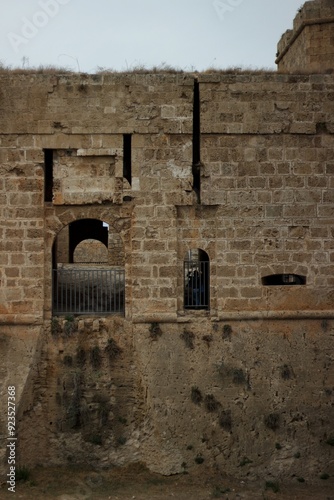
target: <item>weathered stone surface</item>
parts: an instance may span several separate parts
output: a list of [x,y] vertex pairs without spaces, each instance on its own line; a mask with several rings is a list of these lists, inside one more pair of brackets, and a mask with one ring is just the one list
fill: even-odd
[[334,7],[331,0],[316,0],[314,1],[307,1],[299,10],[293,24],[293,29],[285,32],[278,44],[277,61],[279,72],[293,72],[304,71],[323,72],[333,69],[334,53],[333,41],[334,29]]
[[[18,462],[22,465],[78,463],[82,461],[99,468],[142,460],[154,471],[169,475],[205,463],[241,478],[303,477],[311,482],[324,473],[333,475],[332,452],[333,339],[334,233],[334,76],[330,74],[286,74],[263,73],[52,75],[0,72],[0,86],[2,118],[0,126],[0,279],[1,435],[6,437],[7,387],[16,385],[18,433]],[[121,292],[125,316],[109,315],[90,309],[56,315],[53,301],[58,295],[57,282],[52,280],[52,269],[86,269],[91,263],[124,273],[109,298]],[[186,284],[190,277],[184,262],[201,256],[210,270],[207,282],[208,304],[202,309],[186,308]],[[332,8],[326,0],[307,3],[298,19],[312,19],[316,8],[326,20]],[[315,24],[304,27],[283,61],[308,62],[293,55],[298,43],[301,52]],[[200,135],[196,135],[196,116],[193,112],[194,86],[199,87]],[[263,284],[267,276],[283,280],[276,287]],[[67,302],[89,297],[85,288]],[[295,276],[306,283],[283,287]],[[53,161],[46,159],[52,149]],[[327,36],[326,22],[321,33]]]

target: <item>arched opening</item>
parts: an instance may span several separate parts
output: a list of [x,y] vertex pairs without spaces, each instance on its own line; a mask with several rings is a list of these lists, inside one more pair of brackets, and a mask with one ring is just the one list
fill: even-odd
[[125,288],[124,253],[122,241],[119,235],[110,229],[108,224],[97,219],[82,219],[73,222],[63,228],[58,234],[53,246],[53,314],[124,314],[124,292]]
[[208,310],[210,305],[210,260],[208,255],[203,249],[192,249],[187,252],[184,261],[184,309],[201,309]]

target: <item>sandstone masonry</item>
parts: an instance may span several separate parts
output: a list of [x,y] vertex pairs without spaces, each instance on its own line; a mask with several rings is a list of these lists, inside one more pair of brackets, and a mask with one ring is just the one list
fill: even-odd
[[[38,74],[0,73],[1,266],[0,281],[1,435],[6,439],[6,387],[17,386],[18,458],[20,465],[87,463],[100,467],[143,461],[153,470],[167,475],[205,464],[239,477],[291,480],[299,476],[316,483],[321,474],[333,475],[334,313],[334,75],[326,71],[334,68],[329,42],[326,60],[315,68],[307,57],[314,33],[305,29],[282,43],[287,51],[279,62],[279,73],[149,74]],[[111,294],[107,284],[96,293],[96,281],[89,286],[96,304],[88,306],[83,297],[64,312],[54,307],[61,295],[61,271],[90,268],[94,271],[117,271],[116,287]],[[314,14],[328,18],[331,8],[327,1],[306,3],[295,23]],[[112,315],[93,308],[109,299]],[[195,286],[194,273],[205,269],[202,283]],[[6,471],[5,445],[0,453]]]
[[334,52],[334,6],[332,0],[313,0],[305,3],[299,10],[299,12],[294,21],[293,29],[286,31],[279,42],[276,62],[280,72],[318,72],[322,73],[327,71],[332,72],[333,68]]

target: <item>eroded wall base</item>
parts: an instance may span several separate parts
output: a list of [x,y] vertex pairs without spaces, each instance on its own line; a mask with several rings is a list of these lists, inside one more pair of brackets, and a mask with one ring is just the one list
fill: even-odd
[[[2,325],[0,328],[0,371],[1,375],[0,390],[0,400],[1,404],[0,423],[1,444],[0,451],[0,469],[1,473],[8,472],[7,456],[9,439],[10,436],[18,438],[18,430],[20,423],[20,415],[22,407],[29,407],[33,401],[33,396],[31,392],[32,380],[38,379],[38,370],[42,337],[42,328],[39,326],[17,325]],[[16,414],[15,421],[10,418],[15,405]],[[16,428],[8,430],[8,423]],[[10,391],[11,399],[9,400],[8,387],[12,388]],[[7,405],[10,400],[10,406]]]
[[[153,471],[167,475],[206,465],[240,478],[272,478],[288,480],[298,476],[313,482],[322,474],[333,474],[333,448],[332,401],[334,389],[333,356],[334,331],[333,322],[326,320],[292,320],[213,322],[204,316],[197,318],[196,322],[131,324],[122,318],[98,319],[54,319],[45,331],[39,362],[31,366],[32,357],[26,355],[26,368],[21,364],[21,378],[15,378],[21,393],[18,435],[18,454],[20,463],[27,466],[84,463],[96,467],[107,467],[142,461]],[[29,347],[26,339],[24,350],[32,349],[36,342]],[[19,345],[17,334],[14,341]]]

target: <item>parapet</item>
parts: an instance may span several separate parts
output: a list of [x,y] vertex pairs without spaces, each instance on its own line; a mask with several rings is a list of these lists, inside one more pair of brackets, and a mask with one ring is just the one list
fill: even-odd
[[313,0],[307,2],[300,8],[296,17],[295,17],[292,30],[287,30],[282,36],[277,47],[277,57],[276,62],[279,72],[325,73],[334,71],[334,4],[333,0]]

